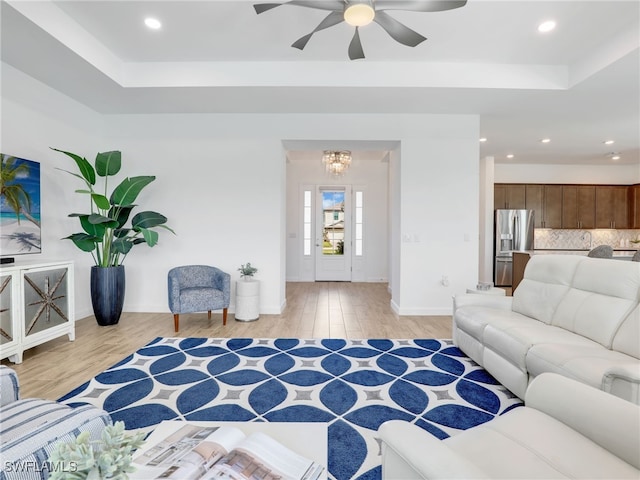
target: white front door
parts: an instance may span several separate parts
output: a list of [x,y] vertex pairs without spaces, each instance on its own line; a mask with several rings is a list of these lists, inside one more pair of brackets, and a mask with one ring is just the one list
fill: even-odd
[[351,186],[322,186],[318,187],[316,207],[317,217],[315,251],[316,262],[315,275],[316,281],[351,281],[351,235],[350,231],[351,223]]

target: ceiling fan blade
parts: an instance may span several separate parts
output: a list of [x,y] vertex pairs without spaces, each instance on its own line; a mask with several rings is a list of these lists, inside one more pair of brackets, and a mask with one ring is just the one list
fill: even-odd
[[355,26],[355,32],[348,49],[348,54],[350,59],[352,60],[365,58],[364,52],[362,46],[360,39],[359,32],[359,28]]
[[374,20],[378,24],[394,39],[400,43],[407,46],[414,47],[426,40],[426,37],[425,37],[406,26],[401,23],[382,11],[377,11]]
[[331,12],[328,16],[324,18],[322,22],[310,33],[302,37],[292,44],[292,47],[297,48],[303,50],[313,34],[317,32],[333,26],[338,24],[344,21],[344,17],[342,12]]
[[260,14],[277,7],[288,4],[297,6],[330,11],[338,11],[342,12],[344,9],[344,2],[340,0],[291,0],[291,1],[276,3],[259,3],[253,5],[257,14]]
[[277,7],[282,5],[285,3],[261,3],[259,4],[255,4],[253,5],[255,10],[257,14],[260,14]]
[[341,0],[292,0],[287,3],[293,5],[309,8],[330,11],[338,11],[343,12],[345,3]]
[[433,12],[444,11],[462,7],[468,2],[465,0],[378,0],[376,3],[376,11],[389,10],[401,10],[421,12]]

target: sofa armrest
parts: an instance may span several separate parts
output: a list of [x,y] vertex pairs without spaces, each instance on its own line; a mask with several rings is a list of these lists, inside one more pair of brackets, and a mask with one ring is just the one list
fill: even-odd
[[417,426],[407,422],[394,420],[382,424],[378,430],[383,447],[382,462],[382,479],[414,478],[433,479],[485,479],[489,477],[443,442]]
[[453,307],[454,313],[459,308],[467,306],[480,306],[505,310],[511,310],[512,308],[513,297],[509,296],[486,295],[480,294],[458,294],[453,297]]
[[640,438],[637,427],[640,423],[640,406],[590,386],[554,373],[542,373],[531,382],[525,396],[525,405],[538,410],[558,420],[636,468],[640,469],[640,459],[638,455],[640,448]]
[[9,367],[0,364],[0,407],[19,400],[19,382],[18,377],[15,371]]
[[0,445],[0,478],[17,479],[47,478],[40,474],[48,471],[46,463],[54,450],[61,444],[73,442],[80,433],[88,432],[92,442],[100,439],[105,426],[110,425],[112,421],[108,413],[91,405],[84,405],[74,408],[52,401],[37,399],[22,400],[2,409],[2,422],[0,428],[3,441]]
[[640,404],[640,362],[636,360],[625,364],[617,364],[608,369],[604,374],[601,388],[605,391],[617,396],[628,400],[636,404]]

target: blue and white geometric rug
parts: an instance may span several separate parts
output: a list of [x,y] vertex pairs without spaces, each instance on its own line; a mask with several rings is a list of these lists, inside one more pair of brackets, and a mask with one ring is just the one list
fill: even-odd
[[441,439],[490,420],[523,403],[447,340],[425,340],[259,339],[158,338],[149,344],[59,400],[71,405],[92,404],[109,412],[114,421],[123,420],[128,429],[151,427],[164,420],[219,421],[320,422],[328,423],[328,468],[330,477],[339,480],[353,479],[379,479],[381,475],[380,445],[377,436],[377,428],[387,420],[398,419],[414,423]]

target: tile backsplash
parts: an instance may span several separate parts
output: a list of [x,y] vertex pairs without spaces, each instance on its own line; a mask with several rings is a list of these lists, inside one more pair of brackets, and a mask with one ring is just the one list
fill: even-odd
[[640,230],[621,230],[599,229],[588,230],[566,229],[535,229],[534,244],[534,249],[576,249],[574,250],[590,249],[596,246],[605,244],[611,246],[615,249],[626,248],[640,248],[640,244],[631,243],[631,240],[635,240],[640,239]]

